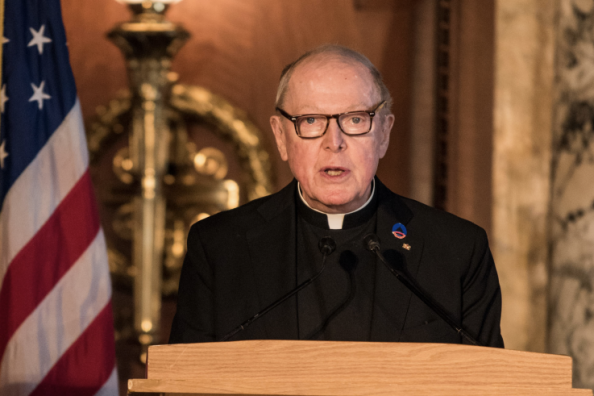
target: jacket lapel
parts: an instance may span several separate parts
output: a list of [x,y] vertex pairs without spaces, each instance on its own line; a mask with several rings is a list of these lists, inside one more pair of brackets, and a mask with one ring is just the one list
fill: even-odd
[[[388,189],[376,177],[376,183],[378,191],[377,227],[376,232],[381,242],[381,250],[388,262],[410,273],[413,277],[417,275],[423,251],[423,238],[419,235],[415,235],[413,227],[410,227],[413,214],[406,204],[395,194]],[[394,276],[388,270],[378,258],[376,262],[376,278],[374,304],[374,308],[371,327],[371,341],[397,341],[404,326],[412,293]],[[407,229],[406,237],[399,239],[392,234],[392,227],[397,223],[402,223]]]
[[[291,290],[296,286],[296,210],[294,201],[296,184],[295,180],[259,207],[258,211],[265,221],[246,232],[250,256],[256,281],[260,309],[264,308]],[[411,224],[413,213],[399,196],[393,193],[376,178],[376,184],[378,191],[377,227],[376,232],[381,242],[381,250],[388,261],[407,271],[415,278],[418,272],[423,252],[423,239],[421,235],[415,235],[415,231]],[[374,301],[370,337],[371,341],[398,341],[404,326],[412,293],[395,278],[381,262],[377,259]],[[297,313],[294,299],[290,299],[263,317],[258,327],[264,326],[265,339],[296,339],[298,335]],[[397,223],[402,223],[407,229],[407,235],[401,240],[392,235],[392,226]]]
[[[294,200],[296,184],[295,180],[259,207],[258,211],[265,221],[249,230],[246,234],[252,264],[256,281],[260,309],[263,309],[291,290],[296,286],[296,265],[295,261],[296,251],[296,221]],[[266,338],[277,339],[296,339],[298,334],[296,306],[294,299],[290,299],[260,319],[260,326],[264,326]]]

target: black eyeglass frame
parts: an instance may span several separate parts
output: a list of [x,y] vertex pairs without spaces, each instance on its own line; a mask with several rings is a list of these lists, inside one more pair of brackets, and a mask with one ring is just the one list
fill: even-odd
[[[373,126],[373,118],[378,112],[386,103],[385,100],[378,104],[374,110],[370,111],[362,110],[340,113],[331,115],[325,114],[308,114],[296,115],[294,116],[289,114],[280,108],[276,106],[276,110],[284,117],[291,121],[294,125],[295,131],[298,136],[303,139],[316,139],[324,136],[327,131],[328,127],[330,123],[330,119],[335,118],[338,126],[342,133],[346,134],[348,136],[361,136],[366,134],[370,132]],[[351,134],[344,131],[341,126],[339,121],[339,117],[350,114],[354,114],[355,113],[367,113],[370,117],[370,126],[368,131],[363,133]],[[321,135],[313,137],[305,137],[301,135],[297,126],[297,119],[302,117],[306,117],[309,116],[322,116],[326,117],[327,123],[324,131]]]

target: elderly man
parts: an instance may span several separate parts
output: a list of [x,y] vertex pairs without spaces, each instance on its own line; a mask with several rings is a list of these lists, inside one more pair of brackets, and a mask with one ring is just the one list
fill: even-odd
[[500,329],[501,296],[497,275],[484,231],[474,224],[392,193],[374,176],[380,159],[386,154],[394,118],[390,111],[391,98],[376,68],[361,54],[341,46],[324,46],[307,53],[284,69],[278,89],[276,114],[270,120],[281,158],[288,163],[295,179],[280,192],[198,222],[191,229],[188,240],[188,251],[181,275],[177,310],[170,337],[172,343],[200,342],[220,340],[247,319],[316,274],[322,266],[323,256],[318,247],[319,240],[329,235],[336,243],[336,251],[329,255],[324,272],[309,285],[236,334],[230,339],[308,339],[368,341],[466,342],[446,322],[393,276],[362,243],[366,235],[377,234],[381,241],[381,250],[392,265],[398,266],[439,303],[452,319],[483,345],[503,347]]

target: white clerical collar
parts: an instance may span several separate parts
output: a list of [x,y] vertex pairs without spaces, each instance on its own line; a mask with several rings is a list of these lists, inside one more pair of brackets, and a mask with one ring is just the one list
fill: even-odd
[[371,202],[374,195],[375,185],[375,181],[376,180],[372,179],[372,188],[371,193],[368,199],[362,206],[355,210],[347,213],[334,214],[323,212],[311,207],[308,203],[303,197],[299,182],[298,183],[298,188],[299,196],[303,203],[309,208],[319,213],[323,214],[327,216],[329,229],[342,229],[343,225],[344,217],[349,214],[357,212],[364,208]]

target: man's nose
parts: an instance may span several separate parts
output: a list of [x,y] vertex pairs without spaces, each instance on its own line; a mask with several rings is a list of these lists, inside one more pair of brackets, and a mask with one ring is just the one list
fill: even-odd
[[325,146],[332,151],[337,152],[342,150],[345,148],[345,144],[344,135],[341,130],[338,124],[338,120],[335,118],[331,118],[329,122],[328,128],[324,137],[325,139]]

